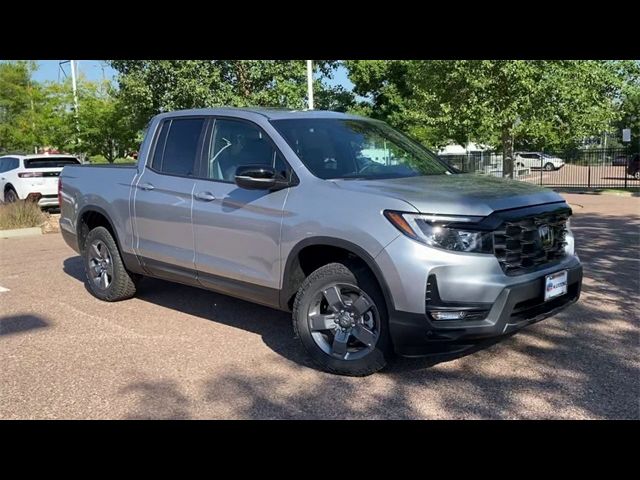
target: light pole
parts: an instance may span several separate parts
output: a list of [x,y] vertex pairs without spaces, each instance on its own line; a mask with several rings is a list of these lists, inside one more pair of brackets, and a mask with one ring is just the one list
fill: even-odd
[[314,110],[313,87],[313,60],[307,60],[307,76],[308,98],[308,110]]
[[70,60],[71,73],[72,79],[73,98],[74,104],[74,117],[77,136],[76,140],[78,145],[80,144],[80,140],[79,136],[80,130],[78,120],[78,105],[77,88],[76,67],[76,63],[74,60]]

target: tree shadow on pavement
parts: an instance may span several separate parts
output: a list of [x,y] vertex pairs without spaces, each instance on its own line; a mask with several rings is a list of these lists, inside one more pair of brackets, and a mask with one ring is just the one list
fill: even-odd
[[0,336],[3,336],[21,333],[36,329],[41,329],[49,326],[49,323],[39,316],[33,315],[15,315],[11,316],[0,316]]
[[190,419],[188,408],[190,402],[187,396],[181,393],[179,383],[175,381],[149,381],[139,381],[128,385],[118,392],[122,395],[133,395],[137,397],[137,409],[127,415],[126,419]]

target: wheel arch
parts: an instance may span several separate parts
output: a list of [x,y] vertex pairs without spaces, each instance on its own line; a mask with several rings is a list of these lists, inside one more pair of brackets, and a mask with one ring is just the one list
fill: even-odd
[[81,209],[77,216],[76,231],[78,242],[78,247],[82,253],[84,246],[84,241],[90,231],[98,226],[104,226],[112,235],[120,252],[122,253],[122,248],[116,231],[113,225],[113,223],[108,213],[102,207],[91,205],[87,205]]
[[[373,257],[361,247],[349,241],[333,237],[316,236],[307,238],[297,243],[291,250],[284,265],[283,280],[279,300],[281,309],[289,311],[298,288],[310,272],[304,273],[301,263],[301,254],[310,249],[325,249],[334,254],[341,252],[351,255],[363,262],[373,275],[381,289],[388,313],[392,312],[395,307],[389,288],[380,268]],[[320,261],[317,268],[333,260],[325,262]],[[330,253],[327,258],[334,258]]]

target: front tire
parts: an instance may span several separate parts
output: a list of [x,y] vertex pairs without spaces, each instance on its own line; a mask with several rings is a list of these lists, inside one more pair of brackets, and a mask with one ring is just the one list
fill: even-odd
[[115,241],[110,232],[105,227],[97,227],[89,232],[84,243],[83,256],[89,291],[97,298],[104,301],[113,302],[127,299],[133,297],[136,292],[136,283],[137,277],[126,270]]
[[551,171],[555,170],[555,166],[550,162],[549,162],[544,165],[544,170],[547,171]]
[[293,324],[295,333],[314,362],[325,371],[335,374],[353,376],[364,376],[372,374],[384,368],[392,353],[388,327],[386,306],[379,286],[370,273],[354,267],[350,268],[340,263],[331,263],[316,270],[305,279],[297,293],[293,308]]

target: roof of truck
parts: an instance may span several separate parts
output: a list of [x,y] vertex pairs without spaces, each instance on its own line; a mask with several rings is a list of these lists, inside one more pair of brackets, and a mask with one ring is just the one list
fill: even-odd
[[160,116],[191,115],[227,115],[238,116],[239,113],[258,114],[271,120],[282,119],[305,118],[321,118],[354,119],[365,119],[365,117],[340,112],[317,110],[298,110],[256,107],[252,108],[218,107],[220,108],[210,108],[181,110],[164,113]]

